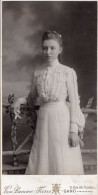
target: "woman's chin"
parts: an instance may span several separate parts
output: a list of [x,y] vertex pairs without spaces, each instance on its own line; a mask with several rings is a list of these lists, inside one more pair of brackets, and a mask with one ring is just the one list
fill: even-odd
[[55,60],[51,57],[47,57],[46,60],[48,62],[53,62]]

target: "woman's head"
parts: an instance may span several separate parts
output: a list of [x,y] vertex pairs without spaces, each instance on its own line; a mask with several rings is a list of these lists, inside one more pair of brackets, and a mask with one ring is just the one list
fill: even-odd
[[42,45],[43,53],[46,59],[47,60],[51,62],[55,60],[57,58],[58,58],[62,51],[62,39],[61,35],[54,31],[48,31],[44,32],[44,33],[42,37]]

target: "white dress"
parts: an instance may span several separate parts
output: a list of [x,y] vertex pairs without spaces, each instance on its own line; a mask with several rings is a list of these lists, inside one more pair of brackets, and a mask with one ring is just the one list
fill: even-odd
[[[70,147],[68,141],[69,132],[74,132],[78,133],[78,128],[84,126],[84,118],[79,105],[79,99],[77,85],[77,80],[75,71],[73,69],[61,64],[56,60],[53,65],[54,66],[45,67],[40,70],[34,72],[33,80],[31,90],[31,92],[29,96],[32,100],[32,105],[33,107],[38,96],[42,103],[38,111],[37,116],[37,122],[36,127],[33,144],[30,154],[28,163],[25,174],[30,175],[65,175],[84,174],[82,159],[80,147],[79,145],[76,147]],[[66,100],[67,97],[69,97],[70,107],[67,105]]]

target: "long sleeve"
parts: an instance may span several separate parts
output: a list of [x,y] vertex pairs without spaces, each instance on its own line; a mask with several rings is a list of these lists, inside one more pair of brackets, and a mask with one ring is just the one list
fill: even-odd
[[71,132],[75,132],[78,133],[79,127],[81,130],[83,126],[84,128],[85,121],[84,116],[80,108],[80,101],[78,93],[77,78],[75,71],[72,68],[69,74],[68,73],[67,83],[68,93],[70,104],[70,113],[71,121],[70,119],[71,125],[70,130]]
[[34,109],[35,106],[38,94],[37,93],[35,81],[34,77],[33,75],[31,85],[30,92],[27,98],[27,104],[29,108],[29,115],[31,118],[31,124],[33,125],[31,125],[34,130],[36,126],[37,117],[37,114],[35,108]]
[[38,96],[35,82],[34,76],[33,74],[32,78],[30,90],[30,92],[27,98],[27,103],[31,110],[33,110],[36,103],[37,98]]

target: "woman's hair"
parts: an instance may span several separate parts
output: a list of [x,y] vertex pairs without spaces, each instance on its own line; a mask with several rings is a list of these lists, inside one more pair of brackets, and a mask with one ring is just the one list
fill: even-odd
[[57,40],[61,48],[62,46],[62,36],[55,31],[48,31],[50,30],[46,31],[43,33],[42,40],[42,44],[43,42],[43,41],[52,39]]

